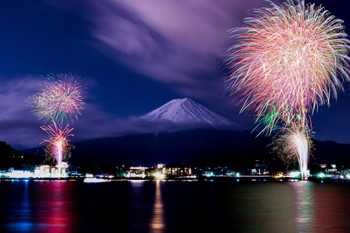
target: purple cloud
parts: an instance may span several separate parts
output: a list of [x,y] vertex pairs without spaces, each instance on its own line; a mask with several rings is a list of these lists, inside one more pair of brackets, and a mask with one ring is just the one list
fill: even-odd
[[[247,0],[243,2],[239,0],[209,0],[193,1],[183,0],[173,1],[155,0],[147,1],[141,0],[125,1],[119,0],[79,1],[84,7],[84,11],[80,11],[65,2],[44,0],[45,4],[63,11],[67,11],[85,19],[89,22],[89,33],[94,39],[92,45],[110,58],[132,69],[149,78],[167,85],[174,89],[180,95],[196,99],[210,106],[215,111],[233,109],[237,112],[239,107],[233,105],[229,98],[222,96],[225,89],[220,68],[226,45],[227,31],[231,28],[240,25],[249,10],[266,5],[266,1],[256,0]],[[20,148],[37,146],[47,135],[39,128],[40,124],[26,106],[25,100],[40,84],[41,78],[37,76],[28,76],[1,82],[0,91],[0,139]],[[123,119],[100,108],[93,96],[89,96],[85,108],[79,120],[73,124],[75,137],[71,139],[77,140],[118,135],[135,132],[148,132],[154,130],[153,126],[148,125],[135,117]],[[96,81],[90,80],[93,85],[98,85]]]
[[[39,127],[43,124],[33,114],[26,100],[32,94],[40,87],[40,83],[44,80],[40,77],[34,76],[26,76],[28,77],[16,78],[6,81],[2,80],[0,84],[0,140],[5,141],[18,149],[34,147],[40,146],[42,141],[49,136]],[[74,137],[68,139],[74,141],[87,139],[118,136],[127,134],[138,133],[144,133],[167,129],[171,125],[167,124],[153,125],[135,116],[127,118],[120,118],[101,109],[95,101],[95,96],[87,93],[86,100],[86,104],[82,114],[77,121],[69,123],[73,130]],[[98,85],[93,79],[88,79],[89,87]]]
[[[31,111],[27,102],[28,97],[36,91],[40,87],[40,83],[44,80],[40,77],[36,76],[23,77],[13,78],[9,80],[3,79],[0,84],[0,139],[18,148],[34,147],[39,146],[42,141],[47,137],[46,133],[40,129],[42,122],[38,121]],[[87,101],[86,108],[81,117],[82,121],[70,125],[76,129],[74,132],[78,138],[92,138],[102,136],[111,136],[110,131],[102,132],[94,131],[84,135],[84,128],[89,129],[91,126],[108,129],[109,122],[114,121],[115,116],[109,115],[102,110],[101,110],[92,102]],[[88,81],[93,85],[96,85],[93,79]],[[116,130],[116,128],[110,127],[111,130]],[[92,96],[87,96],[88,101]]]
[[0,139],[18,147],[22,147],[39,143],[41,134],[38,123],[32,119],[30,111],[26,104],[26,100],[30,93],[38,87],[40,77],[30,76],[19,78],[14,78],[10,80],[4,81],[6,79],[2,79],[0,87]]
[[92,12],[90,16],[92,22],[91,35],[97,39],[95,46],[118,63],[122,63],[154,80],[170,85],[181,95],[201,100],[209,104],[231,106],[227,99],[223,100],[224,86],[221,76],[219,64],[225,53],[225,40],[228,30],[242,23],[242,19],[247,16],[249,10],[266,5],[266,2],[258,0],[246,0],[243,5],[241,0],[226,0],[214,1],[210,0],[192,1],[183,0],[177,1],[167,1],[159,0],[145,1],[141,0],[129,1],[101,0],[103,1],[91,1]]

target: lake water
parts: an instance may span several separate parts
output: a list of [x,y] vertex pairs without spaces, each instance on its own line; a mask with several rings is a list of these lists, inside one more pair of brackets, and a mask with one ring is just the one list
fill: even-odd
[[118,181],[106,183],[88,183],[69,181],[0,181],[0,232],[125,232],[146,233],[222,232],[350,232],[350,184],[344,183],[291,182],[248,182],[244,183],[233,180],[217,181],[202,181],[185,182],[177,181],[167,181],[158,183],[153,181]]

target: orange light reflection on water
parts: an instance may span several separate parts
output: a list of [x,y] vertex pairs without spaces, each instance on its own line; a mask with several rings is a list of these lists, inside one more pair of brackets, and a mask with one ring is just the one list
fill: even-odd
[[156,184],[155,198],[153,208],[152,216],[150,224],[150,232],[153,233],[163,233],[165,228],[164,215],[164,208],[161,193],[161,181],[157,181]]

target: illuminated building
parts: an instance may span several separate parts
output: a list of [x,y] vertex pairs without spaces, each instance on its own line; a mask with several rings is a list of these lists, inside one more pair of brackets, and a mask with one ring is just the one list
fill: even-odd
[[41,166],[36,166],[36,167],[34,171],[34,176],[38,178],[49,178],[51,175],[50,169],[51,170],[49,165],[39,165]]
[[270,173],[268,172],[266,164],[265,165],[264,161],[259,160],[255,160],[253,166],[252,170],[251,168],[250,171],[251,175],[265,175]]
[[67,173],[68,165],[66,162],[61,162],[60,166],[56,165],[56,166],[51,168],[51,177],[54,178],[64,178],[68,177]]
[[206,177],[210,177],[214,176],[214,172],[213,171],[209,171],[205,170],[203,171],[202,172],[202,176]]
[[150,174],[148,174],[148,170],[149,168],[147,167],[138,166],[136,167],[131,167],[130,166],[129,171],[126,172],[126,176],[124,177],[131,178],[144,178]]
[[183,166],[168,166],[164,171],[166,175],[171,176],[191,176],[192,174],[192,169],[191,167]]
[[64,162],[62,162],[60,166],[56,165],[57,166],[52,167],[48,165],[42,165],[36,166],[36,167],[34,171],[34,177],[37,178],[64,178],[68,177],[67,170],[69,166],[68,163]]
[[33,177],[33,172],[24,170],[15,170],[12,168],[10,168],[7,172],[2,174],[3,176],[1,177],[6,178],[29,178]]

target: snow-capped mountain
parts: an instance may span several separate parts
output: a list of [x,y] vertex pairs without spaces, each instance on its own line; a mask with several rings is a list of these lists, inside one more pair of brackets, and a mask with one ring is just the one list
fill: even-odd
[[177,125],[193,125],[222,126],[230,126],[234,124],[234,123],[227,119],[209,110],[205,107],[198,103],[188,98],[181,99],[175,99],[148,113],[148,114],[141,116],[141,119],[154,122],[169,122],[173,123]]

